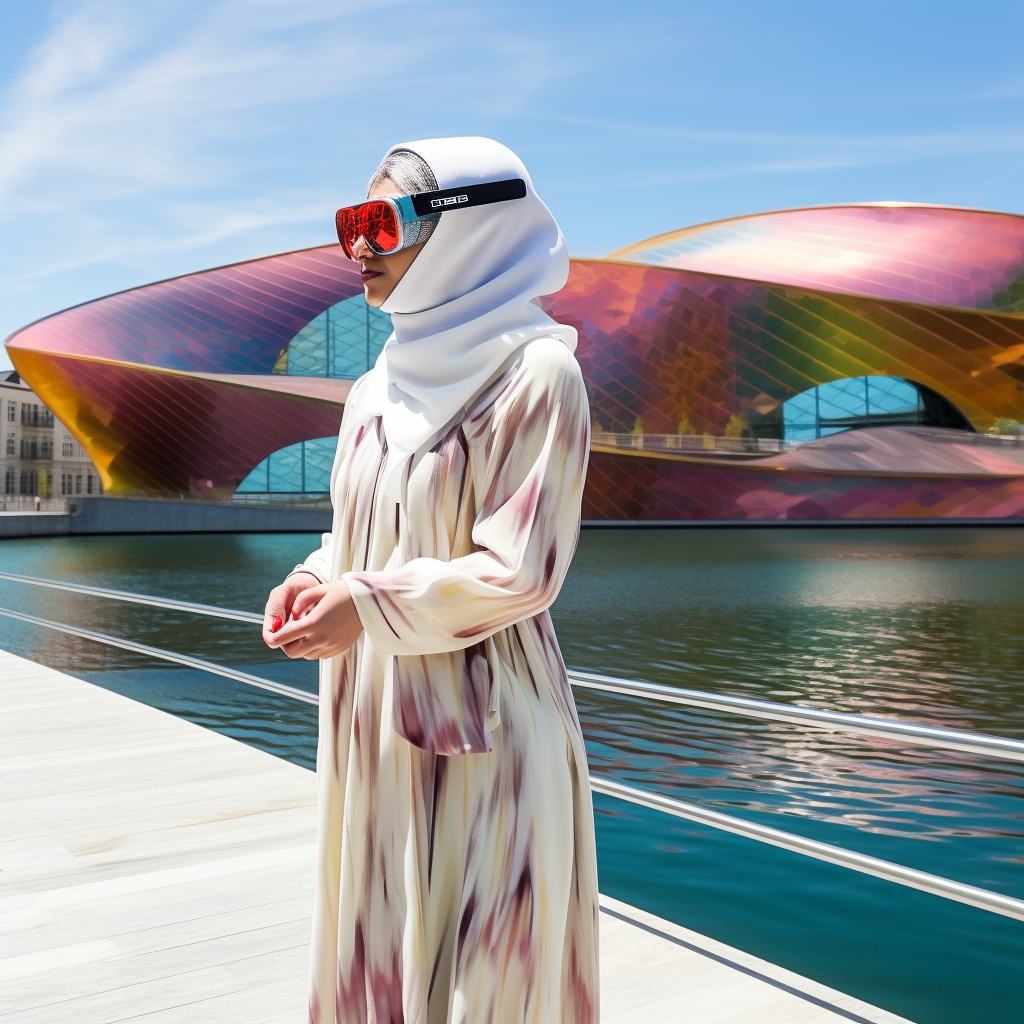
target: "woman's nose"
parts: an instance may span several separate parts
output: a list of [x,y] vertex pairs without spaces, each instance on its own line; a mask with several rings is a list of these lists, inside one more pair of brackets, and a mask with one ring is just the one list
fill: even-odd
[[366,242],[364,237],[361,234],[352,245],[350,250],[354,259],[361,260],[372,256],[373,254]]

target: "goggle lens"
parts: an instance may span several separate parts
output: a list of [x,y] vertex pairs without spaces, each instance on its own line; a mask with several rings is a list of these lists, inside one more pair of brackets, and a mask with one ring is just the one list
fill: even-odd
[[372,249],[380,253],[389,253],[397,248],[399,241],[399,226],[395,212],[391,205],[382,201],[371,201],[354,206],[341,209],[336,213],[336,223],[339,241],[348,257],[352,258],[352,248],[359,237],[363,237]]

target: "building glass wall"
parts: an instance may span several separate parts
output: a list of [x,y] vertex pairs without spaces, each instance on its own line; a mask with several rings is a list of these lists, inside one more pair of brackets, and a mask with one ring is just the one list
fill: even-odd
[[[368,305],[361,293],[333,305],[300,330],[285,349],[273,370],[289,376],[324,377],[354,380],[366,373],[374,364],[392,330],[390,315]],[[262,461],[247,475],[236,491],[243,494],[326,494],[329,490],[330,475],[338,437],[328,437],[293,444],[278,450]]]
[[264,494],[325,494],[329,492],[330,477],[338,440],[336,436],[301,442],[288,446],[273,453],[254,468],[237,488],[237,493]]
[[875,426],[916,425],[929,421],[921,391],[912,383],[900,378],[877,376],[864,376],[841,380],[813,387],[783,403],[783,438],[792,441],[809,441],[845,430]]
[[390,316],[367,304],[360,294],[335,304],[314,319],[292,339],[274,371],[292,376],[310,376],[357,379],[372,367],[392,329]]

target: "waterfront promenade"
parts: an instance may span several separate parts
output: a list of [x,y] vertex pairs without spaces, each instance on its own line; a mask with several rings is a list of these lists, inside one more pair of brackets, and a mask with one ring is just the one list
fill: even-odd
[[[78,1024],[211,1022],[295,1024],[306,1020],[305,993],[315,834],[315,776],[304,768],[111,692],[0,651],[0,1023],[7,1024],[73,1020]],[[612,1024],[640,1021],[697,1024],[829,1024],[846,1021],[899,1024],[896,1016],[602,895],[602,1022]]]
[[132,498],[101,496],[77,496],[66,500],[49,499],[47,503],[63,505],[59,510],[35,511],[0,511],[0,538],[82,535],[117,535],[177,533],[319,532],[330,529],[331,510],[300,505],[289,506],[287,502],[248,504],[244,502]]

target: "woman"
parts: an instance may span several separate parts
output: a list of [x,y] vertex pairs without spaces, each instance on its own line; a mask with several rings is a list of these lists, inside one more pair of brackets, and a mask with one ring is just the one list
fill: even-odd
[[316,1023],[591,1024],[598,1016],[596,856],[586,756],[575,707],[549,615],[577,542],[589,440],[588,401],[574,352],[576,332],[549,319],[532,300],[561,288],[569,271],[564,239],[516,155],[491,139],[461,138],[415,142],[392,148],[369,184],[368,203],[338,212],[339,237],[351,257],[360,261],[367,302],[392,314],[394,332],[373,369],[354,384],[346,404],[332,481],[334,527],[321,546],[269,595],[263,639],[293,658],[320,658],[319,827],[309,1020]]

